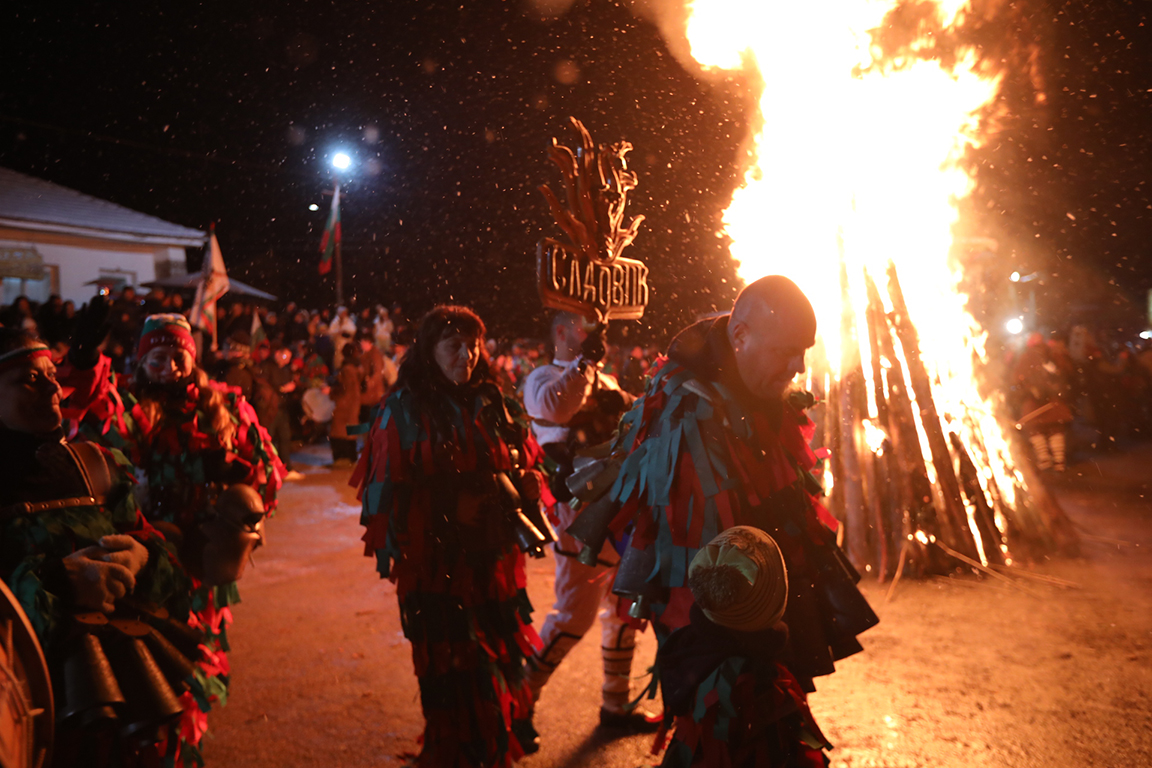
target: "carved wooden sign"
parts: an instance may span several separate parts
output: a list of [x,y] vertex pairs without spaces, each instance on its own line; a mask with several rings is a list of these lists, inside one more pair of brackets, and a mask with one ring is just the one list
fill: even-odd
[[623,223],[627,193],[638,185],[635,173],[628,171],[624,157],[633,147],[627,142],[596,146],[580,121],[570,118],[581,140],[581,147],[576,153],[554,141],[549,155],[564,177],[567,207],[563,206],[547,184],[541,187],[554,218],[568,237],[566,241],[545,237],[537,247],[538,287],[544,306],[585,315],[589,320],[604,322],[613,319],[640,319],[649,299],[648,269],[642,262],[621,257],[621,252],[634,240],[644,216],[635,216],[626,228]]
[[619,257],[610,263],[584,259],[557,240],[546,238],[538,244],[537,267],[540,294],[546,307],[573,312],[594,318],[598,309],[602,320],[629,320],[641,318],[648,302],[648,267],[640,261]]

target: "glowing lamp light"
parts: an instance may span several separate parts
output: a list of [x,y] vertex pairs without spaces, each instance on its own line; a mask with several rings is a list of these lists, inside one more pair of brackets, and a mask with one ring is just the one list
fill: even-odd
[[317,204],[313,203],[308,206],[308,210],[314,212],[319,210],[319,206]]
[[1152,330],[1147,330],[1140,332],[1139,337],[1142,339],[1147,340],[1152,339]]
[[1011,282],[1019,282],[1021,278],[1019,271],[1014,271],[1009,278]]
[[341,152],[335,154],[332,159],[332,166],[339,170],[345,170],[349,168],[352,162],[350,156],[345,153]]
[[1016,335],[1020,334],[1024,328],[1023,318],[1016,317],[1018,318],[1012,318],[1008,320],[1005,326],[1007,331],[1011,334]]

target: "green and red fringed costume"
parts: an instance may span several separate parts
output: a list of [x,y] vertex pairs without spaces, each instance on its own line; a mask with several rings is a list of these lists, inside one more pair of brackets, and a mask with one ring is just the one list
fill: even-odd
[[[151,522],[171,523],[186,532],[208,519],[215,494],[224,484],[245,483],[252,485],[262,497],[267,514],[273,511],[285,471],[266,430],[260,425],[256,413],[237,388],[213,381],[208,384],[224,395],[225,405],[236,427],[234,445],[225,447],[211,430],[209,418],[198,407],[199,389],[192,383],[183,388],[183,403],[165,405],[161,424],[150,423],[126,377],[113,375],[109,358],[101,355],[95,367],[88,369],[62,365],[57,378],[71,391],[62,410],[73,435],[123,451],[140,470],[148,501],[143,511]],[[204,632],[206,639],[180,729],[183,741],[197,748],[207,728],[207,712],[213,707],[226,705],[230,671],[226,630],[233,620],[230,606],[241,600],[235,583],[211,588],[192,578],[190,625]]]
[[630,546],[654,551],[656,562],[648,582],[654,591],[653,618],[661,638],[688,623],[692,597],[687,585],[688,566],[698,550],[723,530],[741,524],[763,529],[778,542],[788,568],[790,588],[785,618],[792,635],[783,661],[805,690],[814,690],[812,678],[834,672],[834,661],[862,650],[855,637],[878,621],[854,583],[859,579],[835,544],[836,521],[818,501],[819,483],[809,474],[817,459],[809,446],[815,425],[794,402],[764,403],[753,398],[740,381],[727,337],[727,316],[691,326],[674,339],[667,356],[655,364],[646,393],[623,418],[614,452],[625,457],[610,493],[620,507],[611,527],[618,540],[624,540],[629,523],[634,525]]
[[[64,684],[77,632],[73,615],[91,611],[74,603],[74,590],[63,563],[67,557],[87,547],[97,546],[104,535],[130,534],[148,550],[148,562],[136,575],[130,600],[160,608],[175,621],[189,620],[191,578],[179,563],[174,547],[141,515],[132,492],[135,481],[132,465],[120,451],[94,446],[110,481],[107,492],[93,498],[85,476],[93,464],[81,469],[65,446],[63,433],[37,437],[0,427],[0,573],[27,615],[43,647],[50,673],[56,683],[57,712],[84,702],[83,691],[73,699],[73,690]],[[53,765],[143,764],[174,764],[183,758],[200,763],[198,750],[166,739],[158,743],[114,746],[116,727],[80,732],[71,719],[59,725]],[[55,502],[46,508],[30,511],[24,506],[41,504]],[[132,608],[122,615],[117,605],[119,618],[132,618]],[[181,699],[186,714],[192,702]],[[186,680],[190,690],[196,690],[195,681]],[[93,754],[82,750],[100,746]]]
[[737,631],[711,622],[695,604],[690,610],[690,624],[674,632],[660,648],[657,659],[666,714],[674,718],[675,731],[663,759],[662,768],[824,768],[829,763],[823,751],[831,746],[822,734],[807,705],[806,696],[796,679],[777,659],[789,638],[785,624],[754,632]]
[[509,407],[495,385],[485,385],[452,395],[432,393],[438,418],[404,386],[395,391],[381,405],[350,483],[360,490],[366,556],[375,556],[379,573],[395,582],[403,630],[410,641],[426,724],[419,764],[439,768],[508,766],[525,753],[518,737],[535,738],[529,721],[532,699],[524,678],[524,661],[540,644],[531,624],[531,606],[526,591],[524,555],[515,544],[510,527],[498,506],[487,501],[493,476],[514,471],[514,451],[534,462],[541,456],[531,437],[509,415]]

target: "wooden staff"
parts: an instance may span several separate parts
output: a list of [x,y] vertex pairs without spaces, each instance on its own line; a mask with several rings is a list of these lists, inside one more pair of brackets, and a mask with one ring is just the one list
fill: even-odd
[[889,261],[887,272],[889,292],[893,307],[893,324],[904,352],[923,427],[925,431],[944,506],[943,515],[939,518],[945,535],[957,549],[970,557],[977,557],[975,542],[968,525],[959,485],[952,464],[952,459],[935,406],[929,378],[920,354],[918,335],[910,317],[898,279],[894,263]]

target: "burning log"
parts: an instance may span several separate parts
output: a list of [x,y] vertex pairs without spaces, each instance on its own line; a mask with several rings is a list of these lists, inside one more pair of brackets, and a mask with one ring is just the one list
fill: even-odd
[[[856,373],[859,367],[859,355],[853,352],[851,345],[845,344],[841,371],[845,372],[839,384],[839,443],[843,473],[836,483],[843,489],[842,498],[847,517],[846,535],[849,557],[858,570],[865,572],[870,564],[868,541],[868,523],[865,513],[865,501],[857,436],[864,413],[858,408],[863,381]],[[845,339],[852,339],[855,319],[849,297],[846,268],[842,262],[840,273],[843,302],[841,335]]]
[[927,372],[920,355],[918,333],[909,315],[894,264],[889,262],[887,273],[889,292],[893,307],[892,323],[902,346],[912,387],[915,394],[922,425],[926,435],[943,503],[943,514],[937,517],[946,538],[956,543],[959,551],[970,557],[977,557],[975,541],[967,524],[967,517],[948,447],[936,409]]
[[959,473],[962,490],[968,502],[974,509],[973,518],[980,536],[982,548],[988,561],[995,564],[1004,564],[1001,533],[996,527],[993,510],[979,482],[977,470],[960,437],[954,431],[950,436],[952,447],[959,459]]
[[938,530],[933,499],[935,493],[929,480],[914,420],[911,402],[905,390],[902,366],[896,354],[893,341],[878,290],[870,275],[864,273],[870,311],[870,338],[876,339],[876,348],[891,367],[879,369],[878,402],[883,399],[888,417],[886,431],[894,449],[890,467],[896,489],[897,507],[900,511],[900,538],[909,544],[908,556],[912,559],[915,571],[921,574],[927,570],[942,570],[944,565],[934,553],[925,551],[922,543],[913,536],[919,530],[935,534]]

